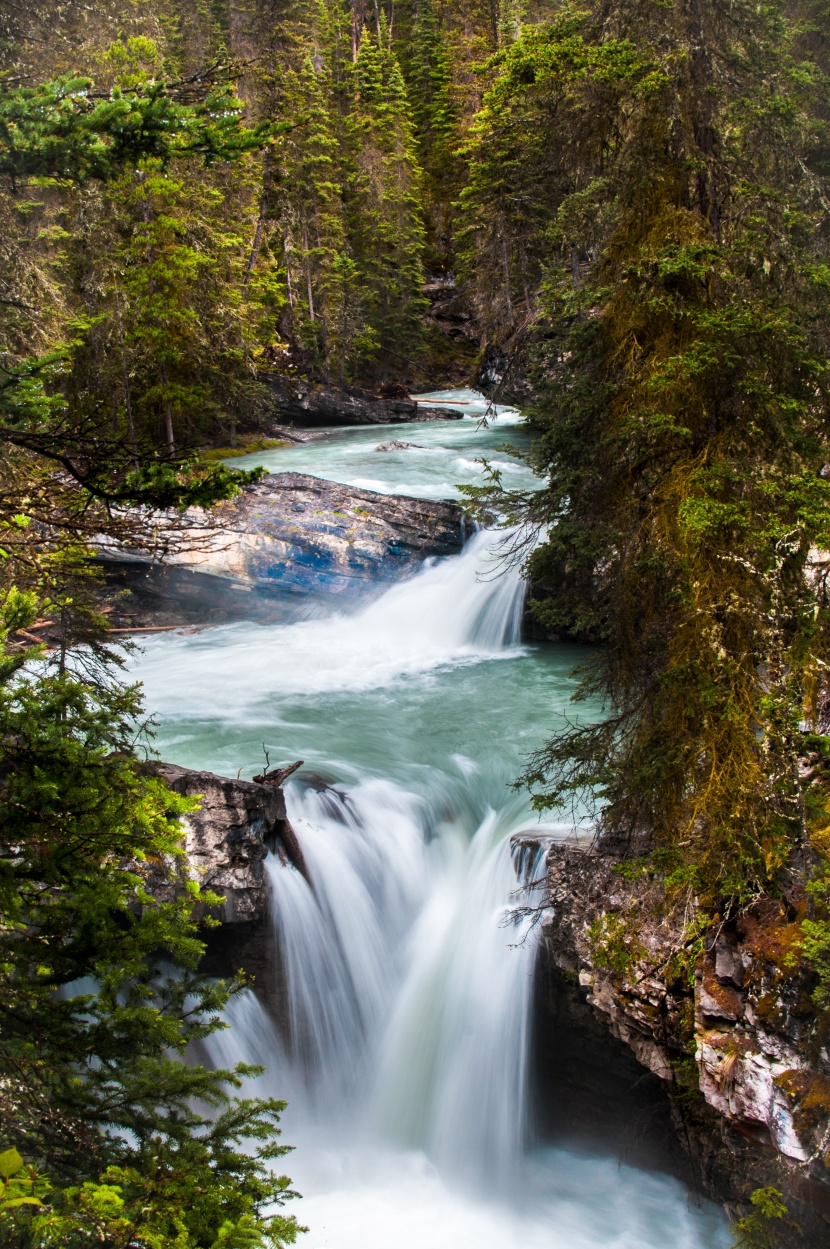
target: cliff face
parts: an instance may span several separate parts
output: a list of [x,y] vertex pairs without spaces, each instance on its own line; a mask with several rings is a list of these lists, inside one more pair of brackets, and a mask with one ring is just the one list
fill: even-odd
[[[222,925],[204,930],[202,936],[208,946],[202,968],[212,974],[229,977],[241,969],[253,978],[253,988],[277,1021],[283,1015],[283,992],[279,956],[272,934],[268,906],[269,897],[264,862],[270,849],[287,862],[297,856],[296,839],[286,816],[284,793],[279,785],[238,780],[164,763],[153,765],[153,770],[178,794],[201,797],[200,809],[182,817],[185,856],[181,871],[185,876],[225,898],[221,907],[210,912]],[[153,893],[160,898],[171,895],[178,886],[154,881]]]
[[793,961],[803,898],[762,899],[737,922],[717,926],[704,935],[702,954],[691,962],[683,956],[684,914],[663,915],[649,878],[624,879],[614,859],[582,848],[553,845],[547,853],[548,912],[544,916],[540,952],[540,975],[566,981],[597,1022],[632,1054],[641,1068],[662,1083],[670,1099],[677,1137],[685,1147],[693,1180],[734,1214],[746,1212],[752,1191],[770,1185],[782,1191],[794,1225],[781,1229],[787,1245],[830,1246],[830,1040],[812,1009],[810,975]]

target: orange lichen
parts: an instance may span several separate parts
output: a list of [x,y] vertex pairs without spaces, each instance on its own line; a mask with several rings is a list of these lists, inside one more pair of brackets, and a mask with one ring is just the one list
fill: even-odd
[[768,992],[761,995],[754,1004],[753,1011],[758,1020],[772,1027],[782,1024],[785,1018],[785,1013],[781,1008],[776,994]]
[[795,909],[795,916],[779,901],[767,898],[758,903],[741,918],[740,929],[744,948],[759,962],[789,971],[798,960],[802,935],[801,922],[806,912],[806,902],[801,902]]
[[830,1077],[811,1071],[791,1069],[782,1073],[773,1081],[781,1089],[794,1109],[793,1120],[799,1137],[808,1138],[818,1129],[826,1128],[830,1115]]

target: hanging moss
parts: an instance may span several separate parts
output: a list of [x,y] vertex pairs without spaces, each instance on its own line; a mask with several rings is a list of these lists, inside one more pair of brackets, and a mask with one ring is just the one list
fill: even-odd
[[509,239],[493,301],[503,326],[518,324],[521,285],[520,240],[531,280],[533,422],[539,433],[533,463],[547,486],[532,499],[495,494],[510,516],[550,529],[529,562],[537,615],[547,630],[603,641],[583,671],[582,693],[603,699],[607,715],[600,725],[570,728],[538,753],[525,774],[540,809],[569,802],[576,790],[595,804],[602,834],[628,853],[651,856],[670,890],[722,915],[782,882],[796,848],[806,846],[808,823],[798,761],[821,687],[828,623],[822,583],[810,572],[810,551],[830,545],[828,326],[824,313],[830,276],[830,202],[819,157],[828,144],[823,79],[816,63],[796,59],[796,36],[784,5],[644,5],[634,1],[613,6],[564,6],[554,21],[530,30],[497,59],[499,78],[487,97],[470,152],[472,179],[466,198],[467,238],[491,240],[467,253],[484,291],[497,269],[498,237]]

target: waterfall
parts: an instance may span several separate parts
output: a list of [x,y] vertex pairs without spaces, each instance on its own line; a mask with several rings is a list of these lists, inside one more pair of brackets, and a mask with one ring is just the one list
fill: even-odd
[[534,877],[526,875],[493,811],[478,830],[459,869],[440,883],[413,935],[413,959],[383,1051],[376,1100],[380,1122],[400,1145],[423,1148],[447,1172],[473,1184],[508,1185],[514,1180],[526,1141],[527,1060],[535,938],[528,921],[513,919],[519,892],[526,903],[526,892],[516,888]]
[[462,1157],[468,1179],[512,1176],[524,1145],[527,1038],[531,990],[532,944],[510,920],[511,897],[518,885],[511,846],[492,811],[465,850],[450,833],[447,844],[425,845],[414,799],[390,785],[375,783],[343,796],[332,791],[291,793],[288,808],[303,843],[313,888],[295,869],[273,856],[268,861],[275,925],[288,989],[287,1076],[306,1109],[331,1121],[368,1113],[379,1131],[404,1147],[421,1148],[448,1167]]
[[[270,1022],[250,991],[228,1007],[229,1029],[206,1040],[207,1059],[220,1067],[245,1059],[269,1068],[254,1090],[288,1100],[283,1139],[298,1147],[287,1166],[304,1198],[300,1218],[312,1228],[306,1249],[529,1249],[662,1249],[667,1225],[678,1249],[710,1249],[728,1244],[715,1214],[688,1210],[680,1183],[563,1149],[528,1152],[529,1052],[537,931],[515,908],[539,900],[532,883],[542,869],[539,834],[558,839],[574,835],[572,825],[535,825],[526,795],[511,795],[508,786],[538,735],[555,699],[565,708],[571,688],[566,667],[545,669],[518,643],[524,587],[516,567],[503,567],[503,536],[481,531],[458,557],[435,561],[355,614],[280,626],[239,625],[150,644],[142,673],[153,706],[174,720],[186,684],[191,717],[211,724],[218,739],[240,725],[256,750],[264,739],[313,761],[286,786],[287,811],[303,848],[310,880],[272,854],[266,863],[285,1017]],[[530,661],[534,680],[519,684]]]
[[346,793],[332,787],[319,791],[292,786],[288,795],[289,815],[301,841],[313,889],[299,872],[272,854],[266,863],[271,889],[273,923],[287,982],[286,1046],[295,1094],[309,1110],[317,1110],[329,1118],[349,1109],[351,1100],[365,1088],[370,1047],[386,1020],[399,973],[401,943],[423,887],[423,843],[417,800],[389,782],[370,781]]
[[[353,615],[338,615],[286,625],[236,624],[179,639],[171,645],[164,639],[148,638],[141,670],[148,699],[156,710],[175,715],[182,683],[187,683],[190,714],[244,722],[253,708],[267,700],[381,688],[404,678],[446,666],[517,656],[525,587],[518,567],[508,561],[511,534],[479,531],[458,556],[429,561],[410,579],[397,584]],[[203,680],[206,657],[213,656],[220,637],[222,664],[212,667],[210,682]]]

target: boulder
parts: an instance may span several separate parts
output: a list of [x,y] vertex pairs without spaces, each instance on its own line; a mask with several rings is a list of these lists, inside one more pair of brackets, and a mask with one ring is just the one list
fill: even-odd
[[462,414],[447,408],[433,407],[414,400],[407,395],[384,396],[356,388],[341,389],[323,384],[316,384],[299,379],[288,378],[283,374],[262,372],[259,379],[267,386],[282,421],[301,426],[319,427],[349,425],[393,424],[435,420],[460,419]]
[[210,512],[193,509],[180,526],[170,527],[167,556],[176,565],[241,582],[252,588],[341,596],[364,591],[380,583],[391,583],[416,570],[426,557],[456,554],[462,548],[466,536],[464,510],[455,503],[380,494],[301,474],[286,473],[270,475]]

